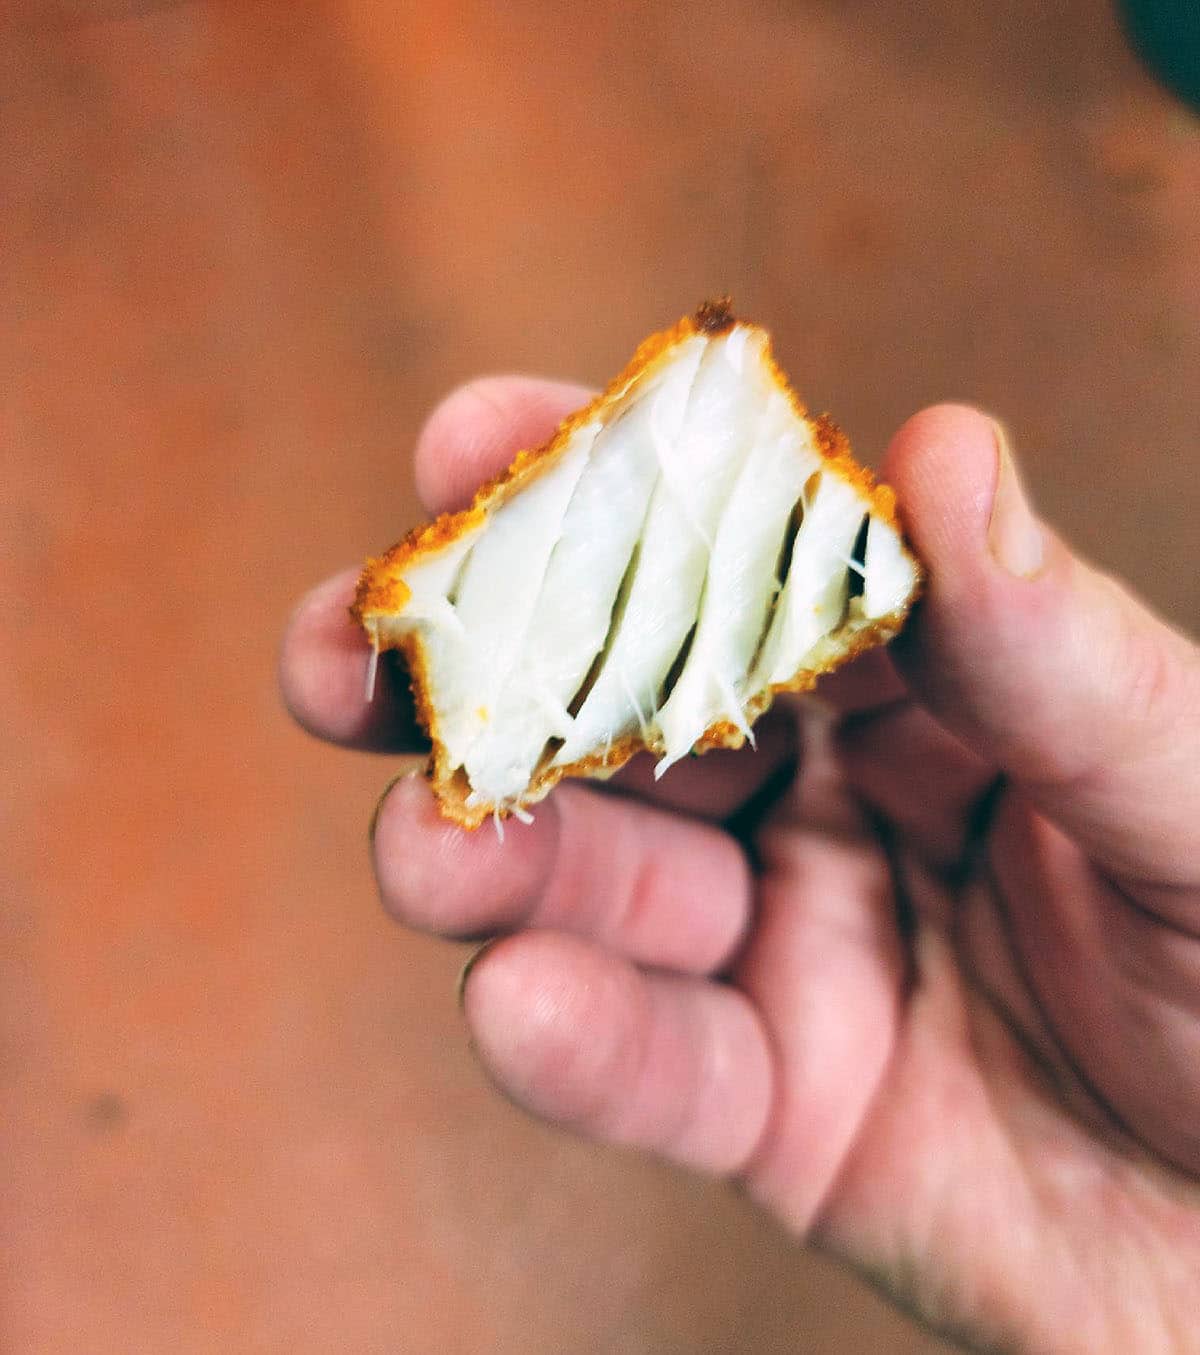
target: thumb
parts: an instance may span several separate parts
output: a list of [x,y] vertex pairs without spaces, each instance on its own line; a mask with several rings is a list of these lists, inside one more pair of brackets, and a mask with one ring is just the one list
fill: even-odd
[[1160,620],[1122,587],[1075,557],[1032,512],[1001,429],[977,410],[940,405],[915,416],[899,431],[886,456],[884,475],[895,487],[909,538],[927,570],[926,595],[896,646],[896,658],[912,689],[943,724],[997,766],[1102,867],[1128,882],[1171,886],[1195,884],[1200,876],[1200,657],[1195,646]]

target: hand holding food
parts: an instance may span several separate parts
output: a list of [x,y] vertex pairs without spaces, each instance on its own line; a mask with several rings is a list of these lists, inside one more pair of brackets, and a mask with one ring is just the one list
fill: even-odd
[[[425,777],[402,777],[384,792],[373,827],[372,860],[385,907],[404,924],[445,936],[494,938],[470,963],[461,994],[473,1050],[511,1100],[573,1131],[733,1178],[793,1233],[847,1260],[927,1322],[980,1348],[1076,1355],[1166,1355],[1200,1350],[1195,1311],[1200,1239],[1200,661],[1195,646],[1070,550],[1030,508],[1006,441],[993,421],[968,407],[938,406],[914,417],[895,436],[882,464],[924,575],[922,599],[888,650],[875,649],[822,681],[820,711],[782,691],[755,728],[759,750],[715,751],[654,780],[636,758],[606,785],[565,782],[503,840],[448,820]],[[288,704],[305,727],[332,741],[389,751],[421,748],[401,666],[381,665],[376,702],[362,701],[373,646],[349,615],[356,575],[349,571],[310,594],[290,624],[281,670]],[[417,445],[417,481],[432,512],[452,509],[581,404],[582,392],[524,378],[497,378],[456,394],[434,414]],[[778,619],[797,569],[798,537],[775,556],[751,654]],[[826,578],[847,600],[834,635],[864,606],[860,573],[843,561]],[[724,716],[756,697],[735,675]],[[689,703],[683,737],[717,714]],[[657,711],[660,725],[681,689],[682,667]],[[871,581],[872,546],[847,551]],[[625,486],[636,442],[617,440]],[[634,694],[653,742],[648,686]],[[497,609],[511,601],[510,578],[495,576]],[[513,643],[504,662],[526,664],[535,650]],[[724,684],[706,679],[695,688],[719,703]],[[625,709],[631,738],[642,737],[632,699]],[[401,587],[377,615],[400,616]],[[515,742],[526,758],[546,729]],[[432,691],[449,713],[452,685]],[[460,671],[489,681],[487,663]]]

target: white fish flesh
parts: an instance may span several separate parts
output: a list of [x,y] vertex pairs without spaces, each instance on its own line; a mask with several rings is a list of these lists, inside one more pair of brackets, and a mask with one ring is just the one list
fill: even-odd
[[897,632],[919,587],[919,571],[898,530],[891,492],[853,462],[845,438],[828,420],[810,418],[772,359],[767,333],[713,303],[641,345],[630,366],[599,398],[564,422],[548,445],[519,455],[504,475],[480,491],[470,508],[423,526],[363,571],[354,611],[377,651],[394,648],[405,654],[420,716],[432,741],[431,777],[445,814],[466,826],[525,810],[565,775],[609,774],[640,749],[658,754],[658,775],[689,752],[742,745],[777,691],[809,689],[820,674]]

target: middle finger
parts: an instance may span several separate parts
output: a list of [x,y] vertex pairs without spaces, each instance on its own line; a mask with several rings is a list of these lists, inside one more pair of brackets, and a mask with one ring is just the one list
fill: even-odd
[[750,919],[753,880],[747,858],[733,838],[715,826],[577,785],[563,785],[534,809],[534,823],[506,822],[503,842],[487,823],[471,832],[443,818],[423,777],[407,777],[386,792],[377,814],[371,850],[381,895],[388,910],[407,925],[455,938],[528,928],[552,928],[590,937],[640,964],[704,975],[722,969],[740,946]]

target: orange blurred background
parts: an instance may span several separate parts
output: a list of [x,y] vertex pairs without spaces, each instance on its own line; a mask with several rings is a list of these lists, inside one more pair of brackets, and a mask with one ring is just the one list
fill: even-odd
[[367,866],[365,823],[390,764],[317,746],[288,724],[274,692],[275,644],[291,604],[310,583],[392,540],[415,519],[408,450],[430,404],[471,373],[512,368],[602,380],[645,333],[722,290],[776,331],[781,356],[812,406],[832,409],[869,460],[908,412],[938,397],[970,398],[1008,421],[1041,506],[1086,552],[1130,579],[1180,625],[1200,625],[1195,478],[1200,405],[1200,127],[1136,66],[1103,0],[907,0],[700,0],[696,3],[192,3],[140,0],[10,0],[0,16],[0,536],[4,798],[0,814],[1,1343],[5,1352],[497,1352],[501,1354],[940,1350],[833,1265],[801,1251],[730,1190],[536,1127],[490,1094],[468,1054],[452,996],[460,950],[402,933],[380,915]]

